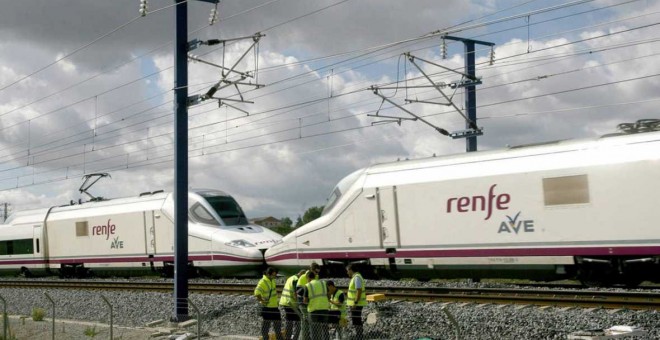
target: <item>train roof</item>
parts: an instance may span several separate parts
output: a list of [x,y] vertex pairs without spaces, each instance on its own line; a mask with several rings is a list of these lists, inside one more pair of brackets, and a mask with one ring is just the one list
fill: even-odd
[[605,146],[611,146],[654,141],[660,141],[660,132],[646,132],[642,133],[603,136],[598,138],[571,140],[561,140],[507,147],[506,149],[498,149],[455,154],[443,156],[436,156],[418,159],[376,164],[365,169],[367,174],[375,174],[400,170],[408,170],[416,168],[421,168],[469,163],[535,155],[561,152],[593,148]]
[[[49,210],[51,214],[63,214],[68,215],[87,210],[89,209],[102,208],[112,209],[112,207],[118,207],[124,212],[160,209],[171,192],[165,192],[160,190],[152,192],[145,192],[135,196],[89,201],[78,204],[70,204],[48,208],[43,208],[20,211],[12,214],[5,223],[14,225],[23,224],[39,224],[43,222]],[[231,196],[222,190],[208,189],[192,189],[189,194],[197,194],[203,197],[224,196]]]

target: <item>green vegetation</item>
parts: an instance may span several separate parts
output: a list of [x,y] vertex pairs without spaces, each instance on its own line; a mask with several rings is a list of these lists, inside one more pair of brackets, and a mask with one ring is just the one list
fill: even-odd
[[323,211],[324,206],[314,206],[307,209],[307,210],[302,217],[302,219],[299,215],[297,222],[296,223],[296,228],[297,228],[310,222],[320,217]]
[[10,326],[8,322],[8,318],[6,314],[5,313],[1,313],[0,316],[2,318],[3,322],[2,321],[3,325],[4,328],[4,324],[7,323],[6,328],[7,326],[7,332],[8,334],[6,339],[5,338],[2,331],[0,331],[0,340],[16,340],[17,339],[15,335],[15,334],[12,333]]
[[12,333],[10,329],[8,331],[8,335],[6,339],[4,338],[3,334],[0,334],[0,340],[17,340],[17,339],[16,335]]
[[273,227],[272,230],[284,236],[290,233],[297,228],[312,221],[321,216],[324,206],[316,206],[308,208],[302,216],[299,215],[296,221],[295,226],[292,220],[288,217],[282,218],[280,223],[277,227]]
[[100,333],[96,330],[96,326],[90,327],[91,326],[87,326],[84,332],[84,335],[89,337],[92,338],[93,338]]
[[31,314],[33,321],[43,321],[44,319],[45,313],[46,313],[44,309],[36,307],[32,309],[32,313]]
[[282,217],[280,224],[276,227],[272,228],[272,230],[282,235],[285,235],[289,233],[294,230],[292,227],[293,222],[292,221],[289,217],[284,217],[283,219]]

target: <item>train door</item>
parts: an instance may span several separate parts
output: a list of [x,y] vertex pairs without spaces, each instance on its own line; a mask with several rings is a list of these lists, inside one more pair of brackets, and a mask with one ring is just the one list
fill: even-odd
[[379,227],[381,236],[381,248],[396,248],[400,246],[399,224],[396,191],[396,186],[391,187],[377,188],[377,203]]
[[155,211],[145,211],[144,214],[145,224],[144,222],[145,234],[145,254],[153,256],[156,252],[156,238],[155,215]]
[[[43,227],[40,225],[34,225],[33,230],[33,258],[38,259],[44,258],[44,253],[45,253],[44,249],[45,245],[43,239]],[[42,265],[35,265],[31,268],[38,269],[42,270],[48,268],[48,264],[46,260]],[[39,260],[35,263],[41,263]]]

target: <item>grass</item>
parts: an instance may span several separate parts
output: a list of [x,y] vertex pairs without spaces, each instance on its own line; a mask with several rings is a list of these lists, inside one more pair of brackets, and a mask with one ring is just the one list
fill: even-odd
[[96,326],[91,327],[89,326],[85,328],[84,335],[89,337],[92,338],[93,338],[100,333],[96,330]]
[[36,307],[32,309],[32,313],[31,314],[33,321],[43,321],[46,313],[44,309]]

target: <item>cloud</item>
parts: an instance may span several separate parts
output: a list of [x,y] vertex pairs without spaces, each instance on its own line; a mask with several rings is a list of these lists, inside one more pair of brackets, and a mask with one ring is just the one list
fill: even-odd
[[[448,59],[441,59],[439,38],[411,42],[364,55],[368,48],[417,36],[515,6],[496,2],[438,1],[348,1],[300,19],[293,19],[339,2],[280,0],[237,16],[231,16],[266,3],[257,0],[221,2],[220,18],[230,18],[191,34],[191,38],[228,38],[266,32],[259,45],[259,82],[268,86],[257,90],[241,84],[241,95],[253,104],[228,102],[239,110],[208,101],[190,108],[190,187],[215,188],[232,193],[250,216],[295,217],[311,206],[325,204],[325,197],[340,179],[359,168],[378,163],[464,152],[466,141],[447,138],[420,121],[370,125],[388,119],[366,116],[379,110],[382,115],[410,118],[408,114],[385,102],[368,89],[370,85],[394,83],[407,72],[408,80],[422,75],[399,55],[406,51],[449,68],[463,69],[462,44],[450,44]],[[172,90],[174,86],[171,39],[173,35],[172,9],[152,13],[172,1],[150,1],[150,14],[59,63],[0,92],[0,190],[0,200],[10,201],[18,209],[62,204],[79,197],[77,190],[83,172],[112,170],[113,179],[101,181],[93,191],[104,197],[133,196],[143,191],[173,190]],[[653,117],[655,102],[639,102],[657,97],[659,78],[622,81],[659,73],[657,43],[643,43],[617,49],[612,47],[654,37],[652,27],[617,35],[622,30],[653,22],[653,18],[625,19],[659,9],[630,4],[626,11],[619,7],[592,13],[577,20],[550,21],[544,26],[535,26],[528,38],[526,29],[512,29],[498,33],[504,26],[489,26],[456,34],[495,42],[496,64],[488,67],[488,50],[478,50],[478,74],[484,82],[477,87],[479,125],[485,129],[478,148],[485,149],[559,139],[593,137],[613,131],[618,123]],[[66,6],[46,0],[5,4],[0,15],[0,88],[11,83],[138,16],[136,3],[69,1]],[[404,99],[444,101],[436,89],[417,88],[381,91],[436,126],[453,131],[465,129],[465,120],[450,107],[427,104],[405,104]],[[229,44],[225,54],[217,46],[200,48],[192,52],[210,63],[232,65],[252,42],[248,40]],[[189,94],[205,93],[220,77],[220,69],[201,63],[190,64]],[[204,26],[211,5],[192,2],[190,6],[190,29]],[[460,77],[427,64],[422,68],[438,82],[458,81]],[[464,109],[463,91],[446,90],[459,108]],[[250,53],[236,69],[246,71],[254,69],[254,57]],[[239,99],[237,90],[231,86],[217,93],[217,97]],[[519,7],[488,18],[504,17],[538,7]],[[425,79],[409,80],[408,86],[429,85]],[[159,46],[163,48],[132,62],[128,61]],[[62,90],[85,80],[82,85]],[[592,38],[580,44],[570,42]]]

